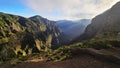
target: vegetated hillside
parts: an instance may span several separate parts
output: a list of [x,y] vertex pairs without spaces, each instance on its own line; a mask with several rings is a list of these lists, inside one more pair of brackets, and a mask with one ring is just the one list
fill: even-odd
[[[52,40],[54,40],[50,43],[52,43],[52,48],[55,49],[65,44],[71,43],[67,41],[70,39],[67,39],[64,35],[64,34],[60,28],[59,27],[57,23],[58,22],[52,21],[50,21],[37,15],[35,16],[31,17],[28,19],[32,20],[32,21],[37,23],[41,25],[44,24],[45,25],[47,30],[42,34],[46,34],[47,35],[52,34]],[[40,35],[41,37],[44,35]],[[45,23],[40,23],[43,22]],[[44,26],[43,25],[43,27],[44,27]]]
[[57,21],[58,24],[61,29],[65,35],[68,39],[73,40],[83,33],[87,25],[91,23],[89,19],[80,19],[82,20],[75,21],[63,20]]
[[25,56],[29,54],[35,53],[37,52],[46,51],[48,52],[51,48],[52,45],[57,45],[59,44],[59,40],[58,37],[59,37],[61,33],[55,22],[51,21],[48,20],[39,16],[35,16],[30,18],[26,18],[19,16],[10,14],[0,13],[0,58],[1,60],[5,60],[5,58],[10,58],[16,55],[20,55]]
[[86,39],[90,39],[94,37],[94,38],[108,40],[119,40],[120,42],[120,2],[118,2],[118,3],[114,5],[114,6],[105,12],[99,15],[92,19],[92,23],[89,25],[88,26],[85,31],[85,33],[80,36],[80,37],[76,39],[76,41]]
[[119,68],[120,66],[120,53],[119,55],[120,51],[120,48],[115,49],[111,48],[107,48],[103,47],[102,49],[96,50],[98,49],[89,48],[87,47],[86,49],[86,45],[83,44],[87,44],[86,43],[85,41],[82,45],[81,43],[74,44],[70,46],[65,46],[58,49],[54,51],[52,51],[54,52],[48,55],[49,59],[49,60],[53,60],[56,62],[51,61],[43,62],[41,60],[41,62],[37,60],[39,59],[35,58],[34,58],[28,61],[20,63],[12,64],[7,63],[5,64],[1,64],[1,67],[6,68],[23,68],[21,67],[31,68],[35,67],[36,68],[103,68],[101,67],[108,68]]
[[46,37],[51,34],[52,38],[52,43],[51,41],[52,46],[56,46],[61,44],[61,42],[60,41],[62,40],[60,40],[62,35],[62,32],[55,21],[51,21],[44,18],[42,18],[42,17],[37,15],[37,16],[30,17],[29,19],[32,20],[32,21],[37,23],[42,26],[41,29],[43,28],[44,31],[44,27],[45,25],[46,29],[42,35],[39,35],[39,37],[41,37],[46,34]]
[[[69,46],[64,46],[54,50],[51,49],[51,44],[52,40],[51,38],[59,37],[60,34],[56,36],[56,34],[50,32],[59,31],[59,28],[58,30],[54,29],[51,28],[55,26],[53,26],[49,28],[45,27],[49,24],[44,23],[42,24],[38,22],[42,21],[46,22],[46,21],[43,17],[42,20],[40,16],[36,16],[32,17],[29,19],[23,17],[17,16],[6,14],[1,13],[1,20],[0,18],[1,24],[0,23],[1,29],[0,33],[1,32],[0,36],[1,36],[0,58],[1,62],[0,66],[4,68],[9,68],[5,66],[20,68],[18,67],[34,67],[39,68],[41,65],[41,68],[87,68],[99,68],[103,67],[108,68],[119,68],[120,66],[120,50],[119,25],[119,7],[118,7],[120,4],[118,1],[118,3],[110,9],[104,13],[95,17],[92,21],[92,22],[87,28],[82,36],[76,41],[85,39],[85,41],[80,42],[78,43],[72,44]],[[14,27],[14,21],[16,25]],[[117,10],[114,11],[113,8]],[[43,64],[42,61],[45,61]],[[49,30],[51,31],[47,31],[47,29]],[[87,39],[91,39],[90,40],[86,40]],[[12,26],[12,27],[9,26],[13,25]],[[47,22],[49,21],[48,19]],[[54,61],[56,62],[51,62]],[[6,63],[1,63],[4,62]]]

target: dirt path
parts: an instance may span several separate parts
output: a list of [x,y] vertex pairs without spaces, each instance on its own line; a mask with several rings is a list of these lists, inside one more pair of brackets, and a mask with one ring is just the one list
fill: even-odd
[[43,62],[33,63],[24,63],[16,65],[17,66],[13,68],[120,68],[120,66],[111,62],[106,61],[102,61],[91,57],[92,56],[87,55],[83,55],[81,56],[77,56],[72,59],[64,61],[58,62],[54,63],[56,62],[50,62],[44,63],[46,62],[41,63]]
[[[120,68],[120,61],[119,56],[120,58],[119,53],[120,53],[119,49],[115,50],[117,49],[114,50],[114,49],[103,50],[105,49],[101,50],[97,50],[89,48],[85,49],[87,48],[83,49],[84,48],[80,49],[82,48],[75,48],[77,49],[73,49],[71,50],[73,55],[73,58],[68,60],[57,62],[28,62],[20,63],[12,67],[11,65],[11,68]],[[6,68],[8,68],[7,66]]]

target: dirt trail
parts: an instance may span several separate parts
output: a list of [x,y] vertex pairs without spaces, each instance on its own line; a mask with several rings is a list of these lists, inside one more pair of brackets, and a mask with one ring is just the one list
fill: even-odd
[[77,48],[72,50],[73,54],[79,54],[83,53],[84,54],[88,54],[94,57],[95,58],[103,60],[110,61],[115,63],[120,64],[120,48],[112,48],[106,49],[98,50],[91,48]]
[[[97,50],[89,48],[76,48],[71,50],[73,55],[73,58],[68,60],[57,62],[28,62],[20,63],[12,67],[11,65],[11,68],[120,68],[120,48],[114,49],[116,48],[112,49],[107,49]],[[6,68],[8,68],[7,66]]]

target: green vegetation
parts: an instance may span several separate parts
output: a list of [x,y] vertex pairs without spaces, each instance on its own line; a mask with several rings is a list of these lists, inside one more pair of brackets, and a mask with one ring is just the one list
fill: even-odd
[[71,47],[75,47],[84,48],[91,48],[100,49],[104,49],[112,47],[120,47],[120,41],[114,40],[113,41],[107,40],[99,40],[91,39],[93,40],[89,40],[78,43],[72,45]]
[[16,56],[11,47],[5,44],[6,45],[0,45],[0,61],[6,61],[10,60],[15,57],[16,57]]
[[110,45],[108,41],[96,40],[92,39],[94,40],[85,41],[84,40],[83,45],[85,45],[89,47],[89,48],[102,49],[108,48],[112,46],[113,45]]
[[100,49],[104,49],[112,47],[120,47],[120,41],[110,41],[106,40],[106,41],[91,39],[93,40],[89,40],[85,41],[70,45],[71,46],[63,46],[55,50],[53,50],[50,48],[48,47],[47,49],[47,47],[44,43],[44,48],[41,48],[39,52],[31,53],[32,54],[27,54],[26,51],[24,50],[20,50],[21,53],[25,52],[26,54],[27,55],[16,55],[13,49],[11,49],[12,47],[5,45],[1,45],[2,48],[0,50],[1,50],[0,55],[1,55],[0,58],[2,62],[10,61],[8,62],[13,63],[15,64],[21,62],[23,62],[27,60],[34,59],[38,59],[40,61],[53,61],[58,62],[56,61],[61,61],[72,58],[72,56],[71,49],[76,48],[91,48]]
[[[6,14],[2,13],[2,15],[0,12],[0,62],[10,62],[11,64],[15,64],[17,63],[26,61],[34,59],[38,59],[40,61],[55,61],[55,62],[64,60],[72,58],[72,54],[71,50],[74,48],[87,48],[104,49],[114,47],[120,47],[120,41],[118,40],[112,40],[114,41],[108,40],[104,40],[94,39],[83,41],[78,43],[72,44],[68,46],[63,46],[55,50],[51,49],[52,45],[52,43],[55,44],[59,44],[56,42],[59,42],[58,38],[60,35],[59,29],[56,28],[54,22],[52,22],[46,19],[39,17],[40,16],[35,17],[31,17],[30,19],[18,16]],[[107,37],[108,36],[112,36],[112,34],[105,33],[104,35]],[[118,34],[120,32],[114,32],[114,34]]]
[[[33,58],[35,57],[40,59],[41,60],[47,60],[50,55],[54,52],[51,48],[52,42],[57,41],[55,40],[59,41],[57,37],[53,34],[58,33],[59,33],[59,29],[58,29],[54,26],[57,24],[53,22],[39,16],[36,17],[26,18],[19,16],[9,14],[1,13],[0,14],[0,61],[3,62],[9,62],[9,61],[13,63],[24,61],[29,60],[27,59]],[[53,39],[54,36],[54,41]]]
[[115,47],[120,47],[120,41],[109,41],[110,44]]
[[[65,46],[66,47],[60,47],[60,48],[56,50],[52,50],[51,52],[47,52],[33,53],[29,55],[23,56],[22,55],[20,56],[13,54],[15,53],[9,50],[9,54],[7,49],[4,49],[4,52],[1,53],[1,58],[0,56],[1,62],[7,63],[6,62],[12,63],[10,64],[15,64],[26,61],[32,59],[38,59],[40,61],[54,61],[55,62],[64,60],[72,58],[72,55],[70,51],[70,48]],[[4,53],[6,54],[3,54]]]
[[60,61],[68,59],[70,59],[72,56],[70,49],[70,47],[68,46],[64,46],[59,48],[58,49],[53,51],[48,57],[48,60],[51,61]]

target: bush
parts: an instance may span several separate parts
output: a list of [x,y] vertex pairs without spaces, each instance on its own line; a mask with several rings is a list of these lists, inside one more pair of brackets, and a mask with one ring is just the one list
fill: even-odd
[[83,42],[83,46],[87,46],[89,48],[102,49],[103,49],[106,48],[104,49],[111,47],[111,46],[108,42],[108,41],[95,40],[88,40],[90,41],[85,41]]
[[88,48],[90,46],[86,45],[85,45],[81,42],[79,43],[77,43],[70,46],[70,48],[78,48],[76,47],[83,48]]
[[55,50],[49,55],[48,60],[51,61],[60,61],[68,59],[70,59],[72,56],[69,46],[65,46],[61,47],[56,50]]
[[0,53],[0,60],[3,61],[7,61],[11,59],[16,57],[15,53],[14,52],[10,46],[6,45],[1,45],[0,48],[1,48]]
[[120,41],[109,41],[110,44],[115,47],[120,47]]

